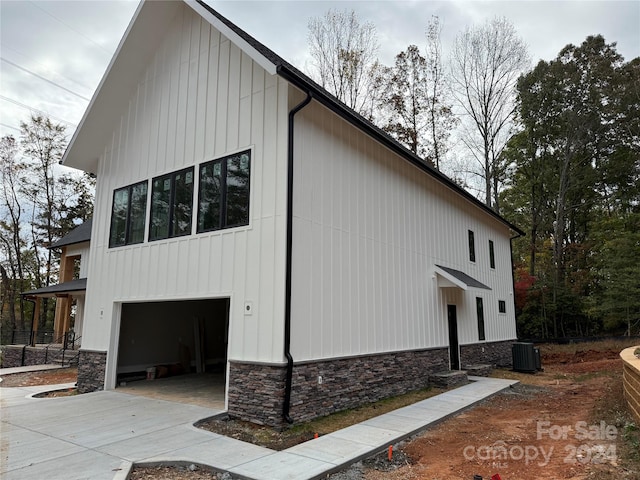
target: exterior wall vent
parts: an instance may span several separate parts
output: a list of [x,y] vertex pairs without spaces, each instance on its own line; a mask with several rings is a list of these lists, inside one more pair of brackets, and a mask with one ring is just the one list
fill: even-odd
[[512,345],[512,350],[513,370],[521,372],[534,373],[538,370],[542,370],[540,351],[538,348],[534,348],[534,343],[517,342]]

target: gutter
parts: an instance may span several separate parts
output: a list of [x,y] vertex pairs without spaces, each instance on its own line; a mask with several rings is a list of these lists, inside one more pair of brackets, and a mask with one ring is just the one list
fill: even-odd
[[312,99],[312,95],[310,91],[306,91],[306,98],[289,112],[288,123],[288,140],[287,155],[288,159],[287,186],[287,222],[286,245],[285,312],[284,339],[284,354],[287,361],[287,365],[285,383],[285,393],[283,405],[283,418],[289,424],[293,423],[290,413],[293,367],[293,358],[290,351],[291,335],[291,302],[292,280],[293,206],[293,192],[294,142],[294,118],[297,113],[310,103]]

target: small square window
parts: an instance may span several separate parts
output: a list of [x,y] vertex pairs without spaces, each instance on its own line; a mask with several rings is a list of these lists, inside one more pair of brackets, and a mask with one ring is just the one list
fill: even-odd
[[500,300],[498,301],[499,313],[505,314],[506,312],[506,303],[504,300]]

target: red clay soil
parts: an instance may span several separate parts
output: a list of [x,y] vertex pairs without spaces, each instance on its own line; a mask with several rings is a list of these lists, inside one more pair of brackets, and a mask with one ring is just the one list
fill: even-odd
[[43,385],[52,385],[68,383],[75,383],[77,380],[77,368],[65,368],[31,372],[18,373],[4,376],[0,383],[0,387],[19,387]]
[[637,468],[620,465],[618,454],[623,425],[613,425],[617,413],[610,410],[624,406],[620,384],[621,361],[617,353],[589,351],[576,355],[557,353],[551,358],[543,358],[545,372],[532,375],[504,371],[497,376],[520,379],[522,383],[472,409],[446,421],[402,447],[411,463],[392,472],[367,471],[366,480],[406,480],[413,479],[446,480],[473,479],[476,474],[487,480],[497,473],[502,480],[582,479],[609,480],[617,479],[638,480],[640,475]]

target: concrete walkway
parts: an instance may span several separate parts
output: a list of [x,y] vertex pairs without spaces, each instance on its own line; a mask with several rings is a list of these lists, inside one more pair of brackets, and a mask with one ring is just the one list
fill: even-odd
[[477,377],[469,377],[474,381],[470,384],[279,452],[195,428],[193,422],[221,413],[216,410],[108,391],[63,398],[37,399],[29,397],[39,392],[73,385],[14,388],[0,388],[0,418],[1,456],[0,473],[3,479],[125,479],[133,463],[194,463],[206,465],[242,478],[260,480],[302,480],[320,478],[373,454],[495,394],[517,382],[506,380]]

